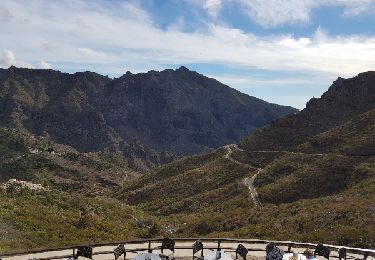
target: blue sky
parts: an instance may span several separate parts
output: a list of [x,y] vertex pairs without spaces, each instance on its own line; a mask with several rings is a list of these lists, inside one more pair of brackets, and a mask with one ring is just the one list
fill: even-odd
[[182,65],[218,80],[243,92],[274,103],[293,106],[302,109],[311,97],[319,97],[338,76],[351,77],[361,72],[375,69],[375,0],[112,0],[85,1],[81,0],[0,0],[0,67],[6,68],[11,65],[34,68],[51,68],[67,72],[84,71],[88,70],[115,77],[122,75],[127,71],[138,72],[176,68]]

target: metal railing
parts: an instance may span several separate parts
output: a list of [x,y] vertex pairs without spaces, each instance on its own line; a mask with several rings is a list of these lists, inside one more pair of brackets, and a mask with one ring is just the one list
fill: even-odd
[[[50,259],[62,259],[71,258],[76,255],[77,248],[84,246],[91,247],[94,249],[93,256],[97,255],[110,254],[114,255],[114,250],[102,250],[101,248],[110,246],[125,245],[125,249],[126,253],[135,253],[147,251],[150,252],[160,250],[164,238],[156,238],[152,239],[138,239],[126,241],[120,241],[104,243],[86,244],[38,250],[32,250],[25,252],[21,252],[0,254],[0,259],[11,259],[14,257],[26,257],[21,259],[41,259],[45,260]],[[295,252],[302,253],[297,249],[315,249],[318,244],[308,243],[304,243],[289,241],[279,241],[252,239],[215,238],[198,238],[172,238],[175,242],[174,250],[178,251],[184,249],[193,251],[193,243],[198,240],[200,240],[205,244],[203,249],[215,249],[220,248],[229,252],[236,252],[236,249],[239,244],[243,244],[249,252],[265,252],[266,245],[272,242],[277,246],[285,248],[284,251],[288,253]],[[339,246],[324,244],[332,253],[331,257],[343,259],[361,259],[365,260],[369,258],[375,258],[375,250],[371,249],[365,249]],[[339,255],[338,252],[343,249],[345,249],[345,256]],[[42,255],[48,253],[48,256],[33,257],[33,255]],[[192,254],[186,256],[192,256]]]

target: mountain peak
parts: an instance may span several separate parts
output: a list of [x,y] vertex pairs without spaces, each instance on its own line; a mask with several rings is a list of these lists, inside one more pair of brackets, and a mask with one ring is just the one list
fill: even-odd
[[191,72],[187,67],[183,66],[182,66],[177,69],[176,70],[176,71],[185,72]]

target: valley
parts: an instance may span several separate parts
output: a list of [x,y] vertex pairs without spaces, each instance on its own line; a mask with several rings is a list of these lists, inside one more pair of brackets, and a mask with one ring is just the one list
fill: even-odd
[[[43,136],[33,134],[25,124],[15,128],[7,126],[0,127],[0,179],[4,183],[10,179],[17,179],[41,184],[46,190],[31,190],[14,186],[1,189],[0,209],[0,224],[3,228],[1,232],[0,247],[2,251],[11,252],[32,248],[38,249],[56,246],[164,236],[185,237],[221,237],[287,240],[318,243],[325,243],[370,248],[375,245],[375,196],[375,102],[375,73],[369,72],[353,78],[334,83],[320,99],[312,99],[304,110],[272,121],[235,144],[213,147],[198,154],[177,157],[171,162],[147,170],[136,167],[122,149],[84,152],[66,143],[58,143],[50,133]],[[150,156],[145,153],[137,153],[141,164]]]

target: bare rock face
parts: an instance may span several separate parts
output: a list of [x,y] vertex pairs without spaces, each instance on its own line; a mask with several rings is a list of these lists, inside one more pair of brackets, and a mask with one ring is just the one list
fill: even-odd
[[270,125],[260,129],[242,141],[242,147],[248,150],[292,150],[306,141],[313,136],[343,124],[359,115],[375,108],[375,72],[364,72],[353,78],[348,79],[338,78],[324,94],[319,98],[313,98],[306,104],[306,108],[299,113],[275,120]]
[[133,74],[129,72],[116,80],[91,72],[84,72],[69,74],[51,70],[35,70],[10,67],[8,70],[0,69],[0,125],[26,129],[36,135],[47,135],[55,142],[71,145],[81,152],[100,151],[121,151],[141,168],[148,168],[171,160],[171,154],[193,154],[238,141],[250,133],[277,118],[296,111],[294,108],[275,105],[241,93],[217,81],[182,67],[176,70],[152,71],[147,73]]

